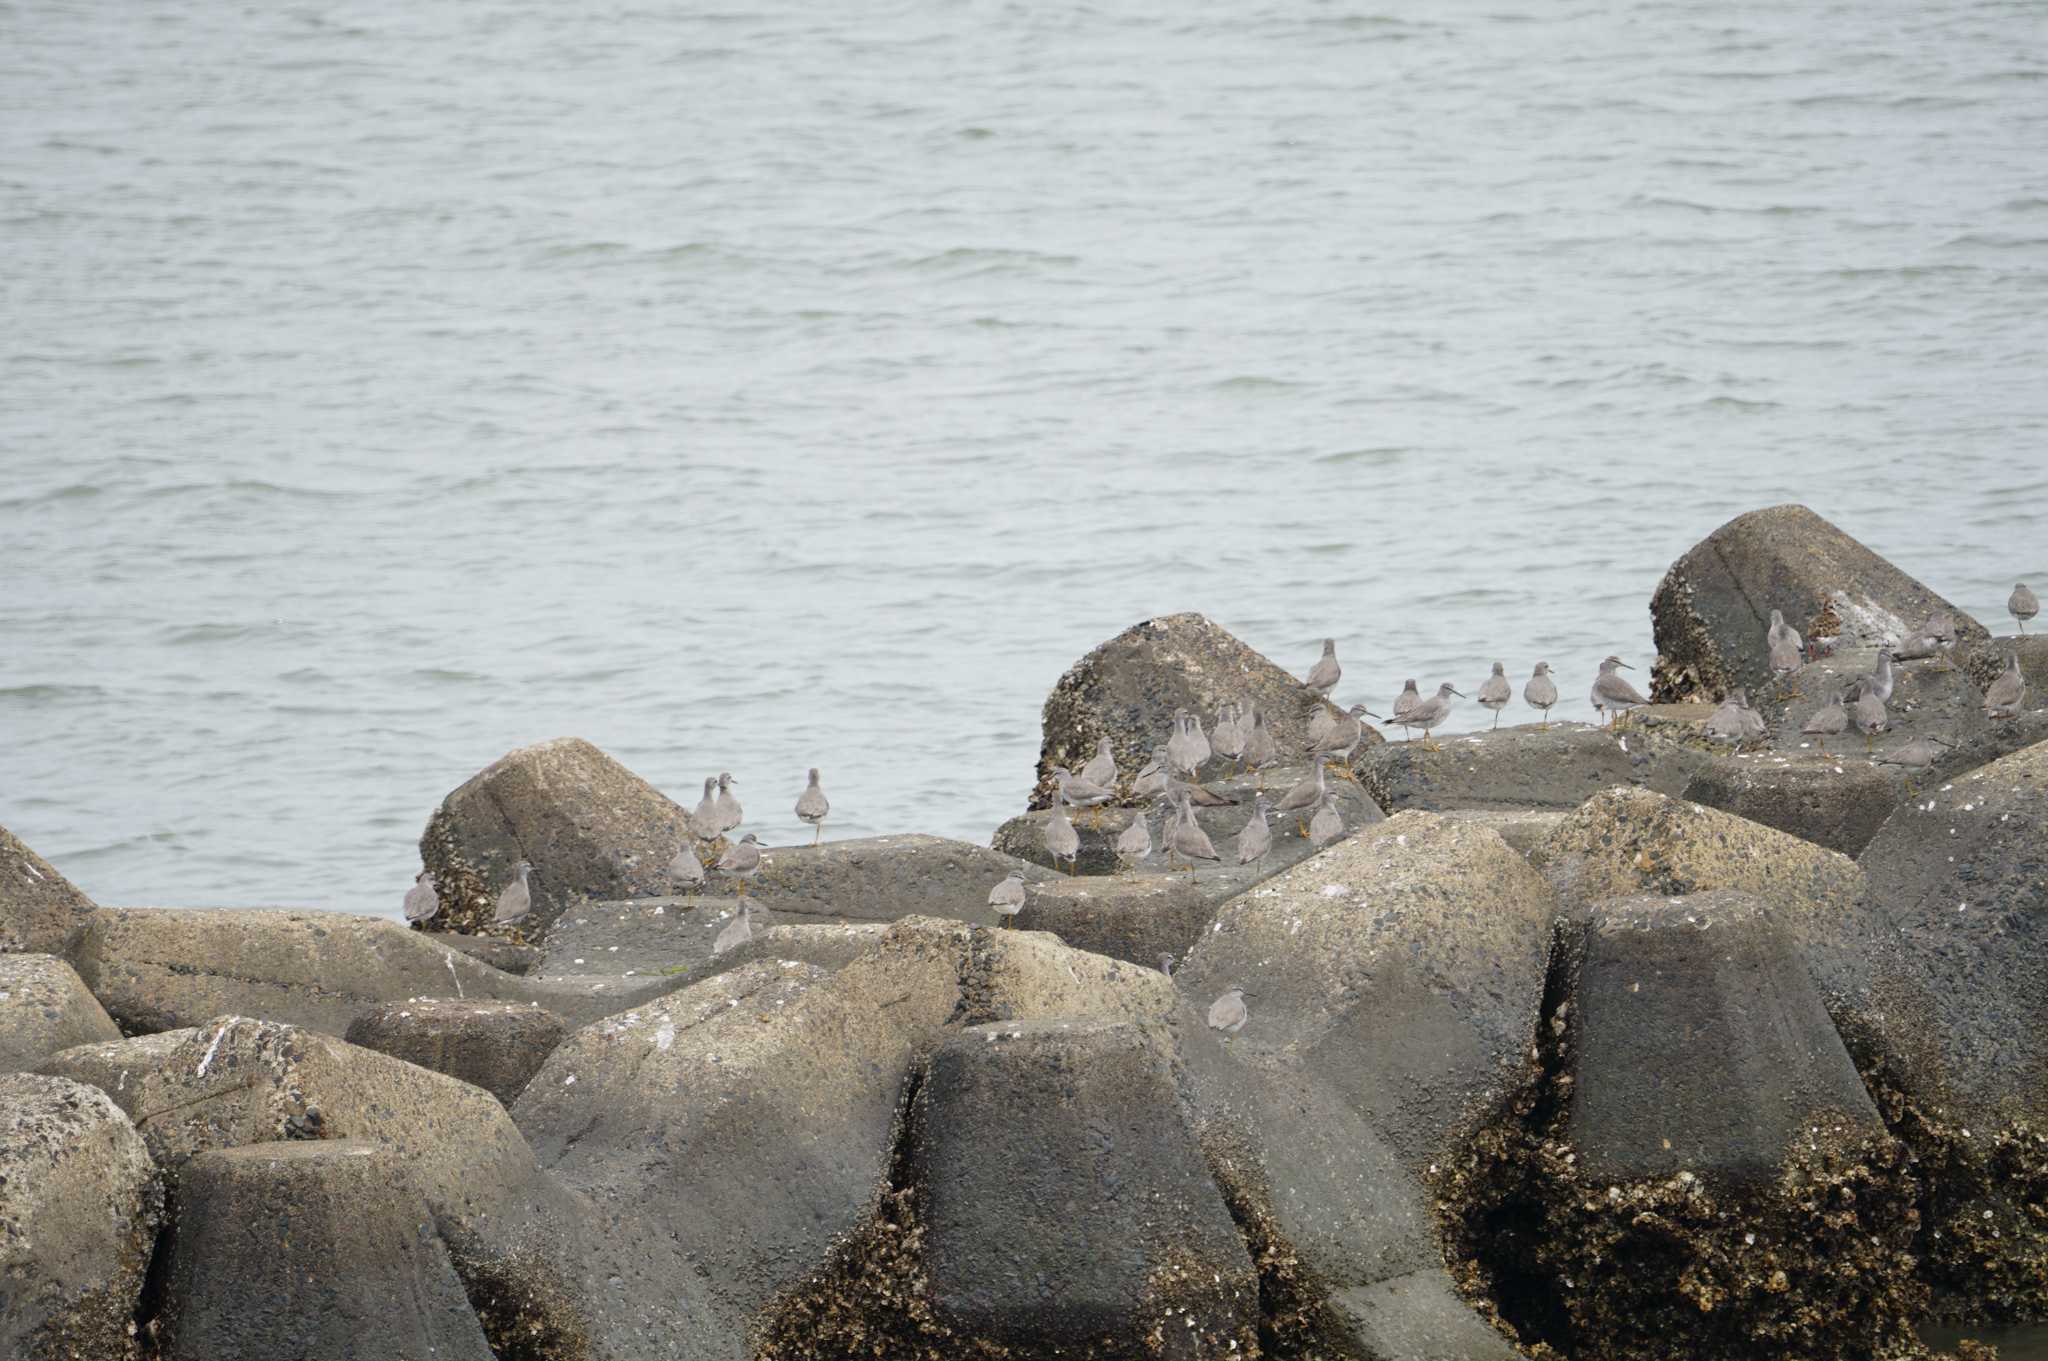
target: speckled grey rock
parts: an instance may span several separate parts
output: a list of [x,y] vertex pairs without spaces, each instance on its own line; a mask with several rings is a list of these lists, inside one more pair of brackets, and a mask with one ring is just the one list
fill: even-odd
[[1636,897],[1601,901],[1563,932],[1561,959],[1569,1076],[1566,1127],[1586,1178],[1629,1181],[1691,1173],[1721,1187],[1760,1192],[1775,1182],[1794,1147],[1807,1144],[1815,1124],[1826,1123],[1835,1139],[1858,1140],[1883,1133],[1882,1125],[1778,910],[1742,893],[1718,890],[1680,897]]
[[609,1205],[628,1207],[651,1241],[670,1243],[718,1283],[716,1313],[735,1334],[777,1296],[817,1268],[836,1239],[869,1222],[888,1175],[901,1101],[916,1058],[947,1031],[980,1022],[1081,1014],[1144,1022],[1171,1011],[1172,987],[1160,973],[1066,948],[1046,935],[910,917],[889,927],[878,946],[832,974],[802,963],[760,960],[576,1032],[556,1050],[513,1108],[544,1166],[567,1183]]
[[1549,837],[1567,814],[1567,810],[1551,808],[1446,809],[1441,815],[1450,821],[1487,828],[1495,832],[1512,848],[1527,857]]
[[1184,995],[1202,999],[1238,984],[1250,994],[1253,1022],[1231,1040],[1234,1051],[1261,1065],[1302,1065],[1384,1136],[1412,1169],[1420,1173],[1459,1137],[1492,1117],[1527,1061],[1543,992],[1557,903],[1548,882],[1491,830],[1411,811],[1372,827],[1277,876],[1255,892],[1229,901],[1174,978]]
[[1449,1274],[1440,1267],[1430,1267],[1369,1285],[1340,1291],[1332,1301],[1365,1356],[1417,1361],[1514,1361],[1522,1355],[1502,1334],[1483,1321],[1457,1293]]
[[345,1036],[346,1042],[383,1053],[485,1089],[509,1107],[566,1032],[563,1023],[550,1012],[531,1003],[451,999],[418,999],[384,1004],[352,1021]]
[[1898,1080],[1915,1098],[1988,1128],[2009,1118],[2048,1124],[2048,743],[2041,743],[1964,774],[1899,807],[1859,858],[1874,902],[1905,944],[1888,976],[1908,997],[1892,1034]]
[[696,896],[581,904],[559,919],[548,943],[543,980],[559,971],[586,974],[611,973],[629,977],[665,976],[680,979],[680,987],[757,959],[794,959],[835,970],[879,941],[888,923],[828,920],[814,915],[782,912],[749,894],[754,931],[752,940],[715,957],[711,951],[718,934],[731,923],[739,905],[737,898]]
[[1701,760],[1679,795],[1683,800],[1712,807],[1851,856],[1860,852],[1903,796],[1903,784],[1897,773],[1865,759],[1859,751],[1853,756],[1843,754],[1831,759],[1816,753],[1785,754],[1769,752],[1709,756]]
[[92,901],[8,830],[0,826],[0,953],[21,952],[49,954],[69,958],[75,939],[95,909]]
[[1810,642],[1838,636],[1844,648],[1879,646],[1904,637],[1937,608],[1953,615],[1960,645],[1987,637],[1981,624],[1806,507],[1785,504],[1744,514],[1720,527],[1671,566],[1652,595],[1651,610],[1658,655],[1651,694],[1655,700],[1717,700],[1739,686],[1758,696],[1772,685],[1766,636],[1770,610],[1775,609]]
[[[1192,881],[1207,900],[1221,903],[1316,852],[1303,827],[1310,811],[1299,814],[1271,814],[1272,845],[1263,860],[1243,866],[1227,862],[1198,867]],[[1238,801],[1232,805],[1195,808],[1196,821],[1217,848],[1230,848],[1251,812],[1255,795],[1261,787],[1274,800],[1310,772],[1307,765],[1291,765],[1266,771],[1262,782],[1256,775],[1209,781],[1205,788]],[[1074,820],[1081,844],[1078,860],[1078,878],[1109,876],[1119,870],[1115,840],[1141,811],[1133,808],[1105,809],[1099,821],[1083,814]],[[994,836],[995,849],[1048,867],[1052,863],[1039,831],[1050,812],[1025,813],[1004,823]],[[1332,777],[1328,783],[1348,832],[1383,820],[1384,814],[1357,783]],[[1137,875],[1186,874],[1185,868],[1169,869],[1169,864],[1183,865],[1156,836],[1153,856],[1133,871]]]
[[492,1352],[424,1203],[410,1185],[404,1164],[389,1147],[353,1139],[259,1144],[199,1153],[186,1167],[179,1198],[178,1227],[170,1256],[160,1342],[163,1361],[230,1361],[234,1358],[290,1357],[305,1361],[388,1361],[399,1358],[440,1361],[492,1361]]
[[520,939],[542,941],[555,918],[576,898],[613,899],[655,896],[673,891],[664,868],[686,838],[686,813],[659,791],[588,742],[578,738],[560,738],[511,751],[447,795],[431,817],[420,841],[422,863],[432,873],[444,907],[433,923],[438,930],[477,932],[491,923],[498,893],[511,881],[518,860],[531,862],[532,911],[517,924]]
[[39,954],[0,954],[0,1073],[29,1070],[53,1053],[76,1045],[120,1038],[118,1029],[72,968],[61,959]]
[[1018,929],[1050,932],[1069,946],[1150,967],[1157,967],[1162,954],[1178,957],[1193,945],[1214,917],[1215,904],[1182,875],[1132,874],[1068,878],[1032,886],[1016,922]]
[[[1281,668],[1199,613],[1184,613],[1145,620],[1095,648],[1069,668],[1055,686],[1044,707],[1041,751],[1029,809],[1049,808],[1054,785],[1050,773],[1056,765],[1078,770],[1096,751],[1102,736],[1109,736],[1120,771],[1136,772],[1170,733],[1174,712],[1182,707],[1200,715],[1206,728],[1213,723],[1221,702],[1246,697],[1264,713],[1281,752],[1290,756],[1303,750],[1309,717],[1318,706],[1336,709]],[[1229,763],[1219,756],[1204,767],[1204,776],[1220,774]],[[1374,732],[1363,739],[1370,744],[1382,739]]]
[[196,1025],[222,1013],[261,1017],[343,1035],[354,1020],[383,1004],[422,996],[535,1002],[574,1025],[620,1010],[680,985],[672,978],[560,977],[544,980],[516,977],[443,947],[389,919],[346,914],[238,909],[103,909],[95,914],[78,951],[78,971],[123,1030],[138,1033]]
[[1598,790],[1626,783],[1674,793],[1685,784],[1695,754],[1579,723],[1551,723],[1546,731],[1531,724],[1441,737],[1439,752],[1425,752],[1419,742],[1392,742],[1366,750],[1354,763],[1365,789],[1390,813],[1407,810],[1574,808]]
[[128,1356],[128,1329],[154,1245],[162,1207],[162,1189],[151,1157],[125,1114],[99,1090],[61,1077],[0,1073],[0,1356],[27,1361],[113,1360]]
[[464,954],[500,971],[520,976],[530,975],[538,969],[545,953],[540,947],[521,944],[495,937],[468,935],[457,932],[426,931],[421,933],[429,941]]
[[940,917],[980,925],[994,925],[998,919],[987,903],[988,889],[1018,868],[1029,882],[1050,876],[1001,852],[952,839],[918,834],[901,834],[768,849],[749,897],[769,910],[771,922],[795,924],[805,918],[825,922],[891,922],[906,916]]
[[1070,1348],[1103,1358],[1247,1354],[1257,1346],[1259,1284],[1238,1231],[1183,1121],[1170,1065],[1156,1035],[1129,1023],[1063,1018],[977,1025],[943,1037],[925,1063],[910,1116],[906,1159],[933,1316],[962,1342],[1039,1351]]

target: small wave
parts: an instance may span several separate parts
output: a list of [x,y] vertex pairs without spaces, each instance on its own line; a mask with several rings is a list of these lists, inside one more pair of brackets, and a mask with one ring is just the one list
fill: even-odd
[[105,697],[108,692],[98,685],[32,683],[13,687],[0,687],[0,702],[14,702],[26,705],[42,705],[77,700],[91,700]]
[[1298,381],[1280,379],[1264,375],[1240,375],[1210,383],[1209,390],[1225,392],[1249,392],[1282,391],[1302,388],[1309,385]]
[[1320,464],[1337,465],[1360,463],[1374,467],[1387,467],[1399,464],[1411,450],[1400,447],[1381,447],[1346,450],[1317,456],[1314,461]]
[[39,493],[0,501],[0,509],[9,509],[28,506],[94,498],[105,494],[105,489],[89,483],[74,483]]

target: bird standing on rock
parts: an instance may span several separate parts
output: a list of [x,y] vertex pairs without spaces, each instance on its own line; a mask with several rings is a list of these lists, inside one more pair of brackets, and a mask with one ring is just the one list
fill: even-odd
[[1779,680],[1779,694],[1781,698],[1800,698],[1797,688],[1785,689],[1802,663],[1801,653],[1797,645],[1787,638],[1779,640],[1771,645],[1769,656],[1769,666]]
[[1774,650],[1782,643],[1788,644],[1794,652],[1804,654],[1804,641],[1798,632],[1785,622],[1781,611],[1775,609],[1770,612],[1770,617],[1766,637],[1767,648]]
[[1441,684],[1436,694],[1411,706],[1405,714],[1397,711],[1394,717],[1385,721],[1391,725],[1399,725],[1411,731],[1418,727],[1424,732],[1423,747],[1425,751],[1440,750],[1430,739],[1430,729],[1441,724],[1446,719],[1451,708],[1451,697],[1465,697],[1447,681]]
[[1308,835],[1312,845],[1321,848],[1342,834],[1344,830],[1343,817],[1337,806],[1337,797],[1334,792],[1325,796],[1308,826]]
[[1839,694],[1808,718],[1802,727],[1802,734],[1815,737],[1822,754],[1826,756],[1825,737],[1844,733],[1850,723],[1844,697]]
[[1871,750],[1874,736],[1888,729],[1888,718],[1883,700],[1873,690],[1863,688],[1848,709],[1850,717],[1855,726],[1866,738],[1866,754]]
[[1116,796],[1113,789],[1105,788],[1073,775],[1065,767],[1055,767],[1052,772],[1058,789],[1059,798],[1071,807],[1095,810],[1095,819],[1099,821],[1101,807],[1113,801]]
[[700,885],[706,880],[706,874],[702,863],[698,858],[693,848],[686,844],[675,853],[667,867],[667,873],[671,879],[686,887]]
[[1287,791],[1273,807],[1274,811],[1297,814],[1298,834],[1306,836],[1306,827],[1301,815],[1304,811],[1317,805],[1328,794],[1322,762],[1312,762],[1311,773]]
[[794,811],[799,820],[814,827],[814,846],[818,844],[824,822],[829,814],[830,804],[821,788],[819,768],[809,768],[807,786],[798,799]]
[[1261,772],[1279,757],[1278,747],[1269,727],[1264,712],[1254,707],[1251,713],[1252,724],[1242,757],[1243,765],[1249,770]]
[[730,789],[737,781],[728,773],[720,773],[717,782],[716,820],[721,834],[736,829],[743,822],[743,810],[740,802]]
[[1267,820],[1269,806],[1263,795],[1255,798],[1253,810],[1239,834],[1235,845],[1236,861],[1240,866],[1261,861],[1271,848],[1272,836]]
[[1558,702],[1559,693],[1547,661],[1539,661],[1535,666],[1530,679],[1525,684],[1523,692],[1525,703],[1541,712],[1542,718],[1539,724],[1539,730],[1547,731],[1548,712]]
[[988,896],[987,903],[1003,920],[1004,925],[1013,925],[1015,917],[1021,912],[1026,900],[1026,890],[1021,870],[1012,870],[1007,877],[992,888]]
[[1512,697],[1512,687],[1505,675],[1503,663],[1497,661],[1493,664],[1491,676],[1478,688],[1476,697],[1477,703],[1493,712],[1494,718],[1492,727],[1497,729],[1500,710],[1505,707]]
[[1097,751],[1083,766],[1079,773],[1082,780],[1105,789],[1114,789],[1118,782],[1119,774],[1110,738],[1104,734],[1099,740]]
[[1140,808],[1129,825],[1120,833],[1114,845],[1120,868],[1129,868],[1149,858],[1152,852],[1153,844],[1148,821],[1149,811]]
[[1191,879],[1194,874],[1196,861],[1219,863],[1221,859],[1209,838],[1196,821],[1192,806],[1184,792],[1178,806],[1179,815],[1169,836],[1169,846],[1187,861]]
[[1194,740],[1189,730],[1191,716],[1186,709],[1176,709],[1173,719],[1173,732],[1165,746],[1169,767],[1182,774],[1192,775],[1199,763],[1195,757]]
[[751,906],[742,898],[733,920],[719,932],[713,943],[712,954],[715,958],[752,940],[752,931],[750,918]]
[[764,848],[759,842],[755,834],[750,832],[738,843],[728,848],[714,867],[722,872],[737,877],[739,897],[744,898],[750,881],[757,875],[762,865]]
[[1738,698],[1743,693],[1739,690],[1732,693],[1715,709],[1706,722],[1705,731],[1710,738],[1739,743],[1748,737],[1748,726],[1743,717],[1743,702]]
[[1896,678],[1893,668],[1893,654],[1888,650],[1880,650],[1874,670],[1855,682],[1859,693],[1874,693],[1880,702],[1888,704],[1894,691]]
[[414,923],[424,922],[438,914],[440,907],[433,874],[423,869],[416,877],[415,885],[404,895],[403,910],[406,921]]
[[1234,702],[1226,702],[1219,707],[1218,718],[1211,738],[1214,754],[1231,761],[1236,761],[1242,756],[1249,729],[1242,722],[1243,707]]
[[1983,702],[1984,713],[1991,718],[2015,718],[2025,701],[2026,685],[2020,666],[2018,653],[2009,653],[2006,667],[1986,691]]
[[1390,711],[1393,721],[1400,720],[1421,701],[1416,680],[1410,677],[1405,683],[1403,690],[1393,703]]
[[1634,669],[1616,656],[1609,655],[1601,664],[1591,691],[1591,701],[1595,709],[1618,723],[1630,708],[1647,705],[1650,701],[1638,692],[1628,680],[1615,673],[1617,668]]
[[2020,633],[2024,635],[2025,623],[2039,614],[2039,602],[2035,593],[2024,583],[2017,583],[2007,602],[2008,611],[2017,619]]
[[1068,874],[1072,875],[1075,871],[1080,843],[1078,833],[1067,816],[1064,803],[1056,799],[1051,810],[1051,814],[1042,829],[1042,842],[1054,860],[1056,869],[1062,859],[1069,864]]
[[1326,638],[1323,642],[1321,656],[1311,669],[1305,681],[1306,686],[1320,695],[1327,696],[1336,686],[1341,676],[1341,667],[1336,658],[1334,640]]
[[707,842],[715,841],[722,835],[723,829],[719,821],[716,796],[717,777],[708,775],[704,780],[703,797],[690,814],[687,820],[688,828],[692,836]]
[[1167,759],[1162,748],[1154,748],[1150,759],[1140,770],[1134,780],[1132,792],[1134,797],[1141,799],[1156,798],[1166,793],[1172,777],[1167,767]]
[[513,879],[500,892],[495,904],[494,921],[503,924],[516,923],[528,915],[531,908],[531,895],[529,878],[532,867],[528,861],[522,859],[513,866]]
[[1320,739],[1312,740],[1309,747],[1311,757],[1320,762],[1335,760],[1338,765],[1337,775],[1343,779],[1353,779],[1348,764],[1350,757],[1364,737],[1363,717],[1376,717],[1362,705],[1355,705],[1333,720],[1328,730]]

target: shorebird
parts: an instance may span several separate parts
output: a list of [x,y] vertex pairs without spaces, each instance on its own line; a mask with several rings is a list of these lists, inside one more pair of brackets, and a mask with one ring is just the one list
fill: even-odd
[[1796,687],[1788,691],[1786,686],[1803,662],[1799,647],[1789,638],[1782,638],[1770,645],[1769,666],[1779,680],[1779,698],[1800,698]]
[[1781,643],[1788,643],[1795,653],[1804,653],[1804,642],[1799,633],[1785,622],[1781,611],[1775,609],[1770,612],[1770,618],[1766,636],[1767,649],[1775,650]]
[[724,873],[732,875],[737,879],[739,896],[744,898],[750,881],[758,874],[762,866],[764,848],[751,831],[738,843],[729,847],[714,867]]
[[2024,703],[2026,692],[2026,685],[2017,652],[2009,653],[2006,667],[1987,689],[1983,701],[1983,708],[1987,716],[1993,718],[2014,718]]
[[1169,765],[1173,770],[1185,774],[1193,774],[1198,763],[1194,755],[1194,742],[1189,730],[1190,715],[1186,709],[1176,709],[1173,719],[1173,732],[1167,741],[1165,749]]
[[1308,833],[1311,843],[1319,848],[1340,836],[1345,829],[1342,815],[1338,808],[1336,794],[1330,793],[1321,801],[1315,815],[1309,824]]
[[1429,730],[1441,724],[1447,717],[1451,707],[1451,697],[1465,697],[1446,681],[1441,684],[1436,694],[1411,706],[1406,713],[1398,713],[1386,723],[1402,726],[1411,731],[1417,727],[1424,731],[1423,746],[1424,751],[1439,750],[1430,739]]
[[1269,805],[1262,795],[1255,799],[1253,809],[1237,838],[1235,848],[1236,862],[1240,866],[1261,861],[1271,848],[1272,836],[1267,820]]
[[1538,729],[1547,731],[1548,712],[1558,701],[1559,693],[1547,661],[1539,661],[1535,666],[1530,680],[1524,684],[1523,696],[1526,704],[1539,710],[1543,716]]
[[706,874],[702,863],[698,858],[693,848],[686,844],[678,850],[667,866],[667,873],[671,879],[685,886],[696,886],[705,882]]
[[799,820],[814,827],[814,847],[819,842],[823,823],[829,814],[830,804],[820,786],[820,774],[818,768],[810,768],[808,774],[808,784],[797,801],[794,811]]
[[1179,816],[1172,828],[1169,841],[1170,847],[1188,862],[1191,880],[1193,878],[1196,860],[1220,863],[1221,857],[1215,850],[1209,838],[1196,821],[1191,804],[1183,793],[1179,805]]
[[1832,735],[1837,736],[1847,730],[1849,719],[1843,696],[1839,694],[1807,719],[1801,730],[1803,734],[1816,737],[1821,753],[1826,756],[1825,738]]
[[1242,720],[1243,708],[1235,702],[1227,701],[1219,707],[1217,722],[1211,736],[1212,746],[1215,754],[1231,761],[1237,761],[1242,755],[1249,730]]
[[1067,871],[1071,877],[1077,867],[1079,844],[1078,833],[1068,818],[1063,801],[1055,800],[1049,817],[1042,829],[1042,840],[1046,849],[1054,858],[1056,869],[1060,860],[1066,860],[1070,867]]
[[708,775],[704,780],[703,797],[687,819],[688,828],[692,836],[707,842],[716,841],[722,834],[717,808],[716,795],[717,777]]
[[752,940],[752,931],[750,919],[751,905],[742,899],[733,920],[719,932],[712,945],[712,956],[716,957]]
[[990,890],[987,900],[988,906],[1002,918],[1005,925],[1014,925],[1014,920],[1024,907],[1026,899],[1026,890],[1021,870],[1012,870],[1007,877]]
[[1208,736],[1203,727],[1199,714],[1189,713],[1187,717],[1189,740],[1189,751],[1194,763],[1190,773],[1197,771],[1212,758],[1213,752]]
[[1945,749],[1953,749],[1953,744],[1929,735],[1921,735],[1877,760],[1878,765],[1894,765],[1912,771],[1926,770],[1939,760]]
[[1888,650],[1880,650],[1874,671],[1857,679],[1856,684],[1860,693],[1874,693],[1881,702],[1888,704],[1895,687],[1895,676],[1893,668],[1893,654]]
[[1318,749],[1317,744],[1330,735],[1338,720],[1338,713],[1327,701],[1313,705],[1306,731],[1307,750],[1312,752]]
[[1152,852],[1153,846],[1148,819],[1150,811],[1140,808],[1134,817],[1131,824],[1120,833],[1115,844],[1115,851],[1121,868],[1129,868],[1149,858]]
[[1209,789],[1202,785],[1183,781],[1169,777],[1168,796],[1175,800],[1185,799],[1194,806],[1207,807],[1237,806],[1239,800]]
[[[1403,690],[1394,702],[1390,711],[1393,721],[1401,720],[1416,704],[1421,702],[1415,679],[1410,678],[1405,681]],[[1404,736],[1412,736],[1411,732]]]
[[1938,635],[1923,631],[1912,635],[1896,645],[1891,649],[1895,662],[1935,659],[1942,655],[1943,645]]
[[1159,956],[1159,969],[1168,979],[1173,976],[1175,965],[1175,955],[1169,952],[1162,952]]
[[527,916],[531,908],[531,895],[529,878],[532,867],[529,862],[522,859],[513,866],[513,880],[501,890],[496,900],[494,920],[499,923],[515,923]]
[[1494,713],[1493,727],[1497,729],[1500,710],[1505,707],[1512,697],[1512,687],[1505,675],[1503,663],[1497,661],[1493,664],[1491,676],[1478,688],[1476,702]]
[[1059,798],[1070,806],[1094,810],[1094,820],[1099,821],[1101,807],[1113,801],[1117,795],[1113,789],[1103,787],[1073,775],[1065,767],[1054,767],[1052,774],[1058,788]]
[[2008,611],[2017,619],[2020,633],[2024,635],[2025,623],[2039,613],[2039,602],[2035,593],[2024,583],[2017,583],[2007,602]]
[[1870,751],[1876,734],[1888,729],[1888,718],[1883,700],[1872,690],[1862,689],[1849,708],[1849,716],[1854,725],[1866,738],[1866,754]]
[[1207,1013],[1207,1023],[1210,1028],[1231,1033],[1241,1032],[1249,1020],[1245,990],[1234,985],[1213,1001]]
[[1334,640],[1326,638],[1323,642],[1321,656],[1308,673],[1305,685],[1319,695],[1326,696],[1334,689],[1341,676],[1341,668],[1336,657]]
[[1251,712],[1252,725],[1242,756],[1244,767],[1255,772],[1260,772],[1278,758],[1278,746],[1268,726],[1264,712],[1254,707]]
[[423,870],[416,877],[415,885],[403,896],[403,910],[406,921],[414,923],[423,922],[435,916],[440,909],[434,878],[430,872]]
[[1328,793],[1323,765],[1320,761],[1312,762],[1311,772],[1287,791],[1273,807],[1276,812],[1297,814],[1298,835],[1306,836],[1306,825],[1300,813],[1318,804]]
[[1097,786],[1113,790],[1118,782],[1119,774],[1110,738],[1106,734],[1100,737],[1096,753],[1084,764],[1079,773],[1082,780]]
[[1615,674],[1617,668],[1634,669],[1617,657],[1611,655],[1601,663],[1591,691],[1591,702],[1596,709],[1618,723],[1630,708],[1649,704],[1649,700],[1638,692],[1627,680]]
[[1739,743],[1748,736],[1748,726],[1743,717],[1743,704],[1736,699],[1742,692],[1734,691],[1715,709],[1706,722],[1705,732],[1711,738]]
[[1132,792],[1134,797],[1140,799],[1155,798],[1165,793],[1172,778],[1163,749],[1155,747],[1149,760],[1140,770],[1134,780]]
[[743,822],[743,810],[740,802],[730,789],[737,781],[728,773],[721,773],[718,778],[716,807],[717,821],[721,834],[736,829]]
[[1743,728],[1745,737],[1753,739],[1769,738],[1769,727],[1762,715],[1750,704],[1744,689],[1739,688],[1732,692],[1731,698],[1735,701]]
[[1361,705],[1354,705],[1332,721],[1329,731],[1309,744],[1309,753],[1313,759],[1323,763],[1334,759],[1338,764],[1338,777],[1353,780],[1348,764],[1350,758],[1364,737],[1365,729],[1361,720],[1366,717],[1378,717]]

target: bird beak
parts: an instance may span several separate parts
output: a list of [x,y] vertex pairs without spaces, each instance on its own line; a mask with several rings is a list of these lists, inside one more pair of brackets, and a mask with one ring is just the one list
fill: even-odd
[[1632,665],[1625,662],[1620,662],[1619,665],[1625,669],[1635,669]]
[[1453,688],[1451,693],[1460,697],[1466,697],[1464,692],[1457,691]]

